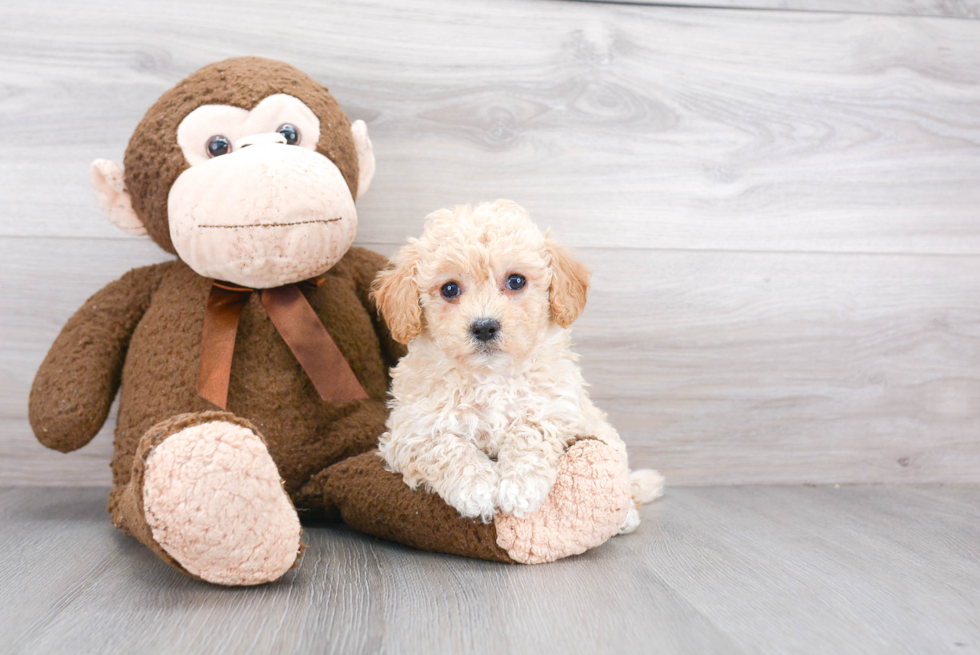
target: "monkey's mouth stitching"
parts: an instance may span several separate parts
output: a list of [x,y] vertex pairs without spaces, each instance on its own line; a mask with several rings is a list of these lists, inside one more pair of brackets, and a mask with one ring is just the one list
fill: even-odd
[[280,223],[271,223],[244,225],[200,225],[199,228],[224,229],[255,228],[269,228],[310,224],[325,224],[343,220],[343,216],[329,219],[320,219],[303,221]]

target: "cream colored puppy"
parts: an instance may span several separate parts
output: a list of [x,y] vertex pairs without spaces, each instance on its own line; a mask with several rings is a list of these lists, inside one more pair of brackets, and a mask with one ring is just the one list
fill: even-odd
[[[392,411],[378,448],[390,469],[401,474],[408,485],[433,490],[464,516],[490,521],[497,510],[521,519],[539,508],[556,480],[558,461],[569,443],[591,435],[615,448],[627,463],[626,444],[588,397],[575,354],[570,351],[570,327],[585,307],[590,271],[535,226],[524,209],[512,201],[500,200],[492,203],[441,210],[428,215],[421,239],[410,239],[375,282],[375,299],[396,340],[408,344],[408,353],[392,371]],[[653,470],[631,473],[635,502],[647,502],[662,494],[663,478]],[[630,532],[640,523],[635,505],[620,532]]]

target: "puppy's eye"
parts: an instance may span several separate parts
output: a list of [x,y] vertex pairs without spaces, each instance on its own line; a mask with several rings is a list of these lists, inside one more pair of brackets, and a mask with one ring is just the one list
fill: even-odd
[[505,284],[507,289],[514,291],[520,291],[526,286],[526,279],[523,275],[517,274],[512,274],[508,276]]
[[276,131],[285,138],[288,145],[297,145],[300,140],[300,134],[298,129],[292,124],[287,123],[280,126]]
[[453,281],[445,283],[441,288],[441,294],[445,299],[450,300],[457,298],[461,292],[459,285]]
[[207,146],[207,150],[209,157],[215,157],[227,154],[232,151],[232,146],[230,140],[226,137],[222,135],[213,135],[208,141]]

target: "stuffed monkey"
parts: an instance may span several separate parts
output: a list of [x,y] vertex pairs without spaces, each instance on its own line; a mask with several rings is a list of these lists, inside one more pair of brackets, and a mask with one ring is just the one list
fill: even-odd
[[388,370],[405,351],[390,335],[370,296],[371,283],[387,261],[378,254],[352,246],[358,224],[354,201],[369,187],[376,164],[364,122],[351,123],[326,88],[288,64],[257,58],[238,58],[206,66],[167,91],[147,113],[130,139],[123,166],[102,159],[92,163],[91,176],[97,199],[111,222],[133,235],[145,234],[177,260],[132,270],[91,297],[65,325],[37,373],[30,396],[29,420],[41,444],[65,453],[83,447],[101,429],[118,390],[120,399],[109,509],[113,522],[181,572],[220,585],[252,585],[277,580],[299,563],[303,547],[300,517],[343,519],[361,530],[420,548],[507,562],[536,562],[576,553],[605,540],[609,517],[575,517],[576,494],[603,495],[613,515],[630,495],[625,470],[607,473],[593,453],[568,452],[564,466],[571,491],[551,505],[548,522],[501,517],[489,524],[460,517],[434,494],[410,490],[398,476],[385,470],[374,449],[387,415]]

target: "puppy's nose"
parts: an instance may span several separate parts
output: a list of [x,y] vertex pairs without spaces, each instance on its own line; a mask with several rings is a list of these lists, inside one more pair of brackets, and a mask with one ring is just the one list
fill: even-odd
[[479,319],[471,322],[471,333],[478,341],[486,342],[495,339],[500,329],[500,325],[498,321],[493,319]]

